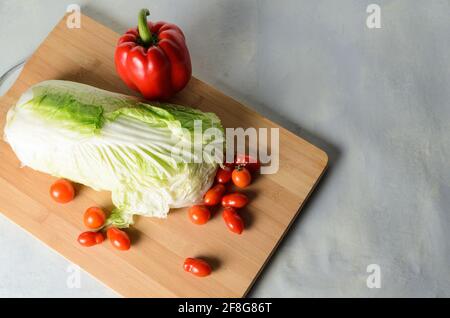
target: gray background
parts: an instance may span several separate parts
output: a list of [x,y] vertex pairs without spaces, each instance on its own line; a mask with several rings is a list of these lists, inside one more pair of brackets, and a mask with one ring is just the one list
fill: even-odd
[[[102,1],[79,1],[83,12],[119,32],[136,23],[136,12],[142,7],[150,7],[152,18],[175,22],[185,31],[193,60],[194,74],[324,149],[330,156],[329,170],[281,246],[251,292],[250,296],[338,296],[403,296],[450,296],[450,164],[450,82],[450,1],[316,1],[259,1],[153,0],[147,1]],[[67,297],[90,296],[108,297],[116,294],[86,273],[82,273],[80,290],[66,287],[68,262],[0,215],[0,296],[58,296]],[[33,1],[1,0],[0,5],[0,73],[32,53],[61,17],[70,1]],[[382,29],[366,28],[366,6],[371,3],[380,4],[382,11]],[[366,267],[371,263],[380,264],[382,284],[381,289],[368,289]]]

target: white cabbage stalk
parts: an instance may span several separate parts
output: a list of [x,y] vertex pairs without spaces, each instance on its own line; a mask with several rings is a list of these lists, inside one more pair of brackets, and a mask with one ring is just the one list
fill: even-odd
[[[89,186],[97,190],[111,191],[113,204],[117,207],[108,222],[121,227],[125,227],[132,223],[133,214],[165,218],[171,208],[185,207],[200,202],[204,194],[211,185],[218,165],[212,160],[200,163],[188,163],[173,155],[175,153],[182,153],[186,156],[185,149],[176,149],[182,144],[193,139],[193,120],[201,120],[203,131],[209,128],[223,129],[216,115],[185,107],[168,104],[144,103],[128,96],[110,92],[79,83],[52,80],[40,83],[30,88],[8,112],[4,136],[23,165],[56,176]],[[194,152],[187,154],[194,157]]]

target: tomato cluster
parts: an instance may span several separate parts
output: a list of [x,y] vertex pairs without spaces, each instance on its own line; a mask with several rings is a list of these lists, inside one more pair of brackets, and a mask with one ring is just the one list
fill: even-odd
[[[208,190],[204,196],[202,205],[194,205],[188,211],[189,218],[194,224],[201,225],[205,224],[210,220],[211,216],[210,208],[221,204],[223,208],[222,217],[227,228],[233,233],[240,234],[244,231],[244,222],[237,210],[247,206],[249,201],[247,195],[234,191],[228,194],[227,191],[231,188],[228,183],[232,182],[237,188],[245,188],[251,184],[252,180],[252,173],[257,172],[260,168],[260,163],[248,156],[237,155],[233,164],[224,164],[223,168],[219,168],[215,177],[215,184]],[[106,228],[106,235],[113,246],[119,250],[129,250],[131,243],[130,238],[126,232],[114,226],[108,226],[106,213],[100,207],[90,207],[85,212],[83,216],[83,224],[91,230],[80,234],[77,241],[83,246],[89,247],[102,243],[106,236],[102,233]],[[76,193],[74,186],[70,181],[64,179],[60,179],[51,185],[50,190],[50,195],[56,202],[65,204],[73,200]],[[184,263],[184,270],[200,277],[208,276],[212,270],[210,265],[204,260],[197,258],[187,258]]]
[[[188,211],[188,218],[195,224],[201,225],[205,224],[210,220],[211,216],[210,208],[221,204],[223,208],[222,217],[227,228],[233,233],[240,234],[244,231],[244,222],[237,210],[247,206],[249,201],[247,196],[243,193],[237,192],[226,193],[231,181],[237,188],[245,188],[251,184],[252,178],[252,173],[257,172],[260,168],[260,164],[257,160],[253,160],[250,156],[237,155],[233,164],[225,164],[223,168],[219,168],[215,177],[215,184],[205,193],[202,205],[194,205]],[[207,262],[201,259],[187,258],[184,264],[184,269],[189,272],[197,276],[203,277],[210,274],[211,269]]]
[[[83,219],[84,225],[93,231],[87,231],[80,234],[77,240],[81,246],[90,247],[102,243],[105,238],[102,230],[105,228],[106,216],[105,212],[99,207],[90,207],[84,212]],[[70,181],[63,179],[59,179],[53,183],[50,188],[50,195],[56,202],[65,204],[73,200],[75,196],[75,189],[73,185]],[[107,236],[113,246],[119,250],[128,250],[130,247],[130,239],[126,232],[115,227],[109,227],[106,231]]]

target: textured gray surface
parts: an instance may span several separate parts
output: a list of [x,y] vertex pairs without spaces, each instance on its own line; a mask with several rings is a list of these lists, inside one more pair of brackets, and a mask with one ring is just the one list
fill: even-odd
[[[154,18],[177,22],[186,33],[193,61],[195,75],[247,104],[326,150],[330,157],[330,169],[251,293],[250,296],[370,296],[450,296],[450,106],[450,1],[315,1],[205,1],[114,1],[79,1],[83,12],[119,32],[134,24],[137,10],[145,5],[151,9]],[[93,296],[106,297],[116,295],[87,274],[81,273],[81,288],[69,289],[66,284],[68,262],[1,216],[0,221],[0,296],[60,296],[64,297]],[[0,5],[0,73],[26,56],[30,55],[61,17],[70,1],[23,1],[1,0]],[[368,29],[365,24],[368,3],[378,3],[382,10],[382,29]],[[381,289],[369,289],[366,285],[366,266],[373,263],[381,265]]]

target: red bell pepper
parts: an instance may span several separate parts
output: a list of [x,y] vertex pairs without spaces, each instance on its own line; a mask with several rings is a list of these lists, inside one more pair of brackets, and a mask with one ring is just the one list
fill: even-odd
[[186,44],[184,35],[180,28],[173,24],[162,22],[147,22],[147,17],[149,14],[149,9],[142,9],[139,14],[138,27],[129,30],[123,35],[119,39],[115,52],[115,63],[117,72],[124,82],[132,89],[140,92],[146,99],[155,100],[166,100],[185,87],[191,77],[192,71],[191,62],[189,52]]

